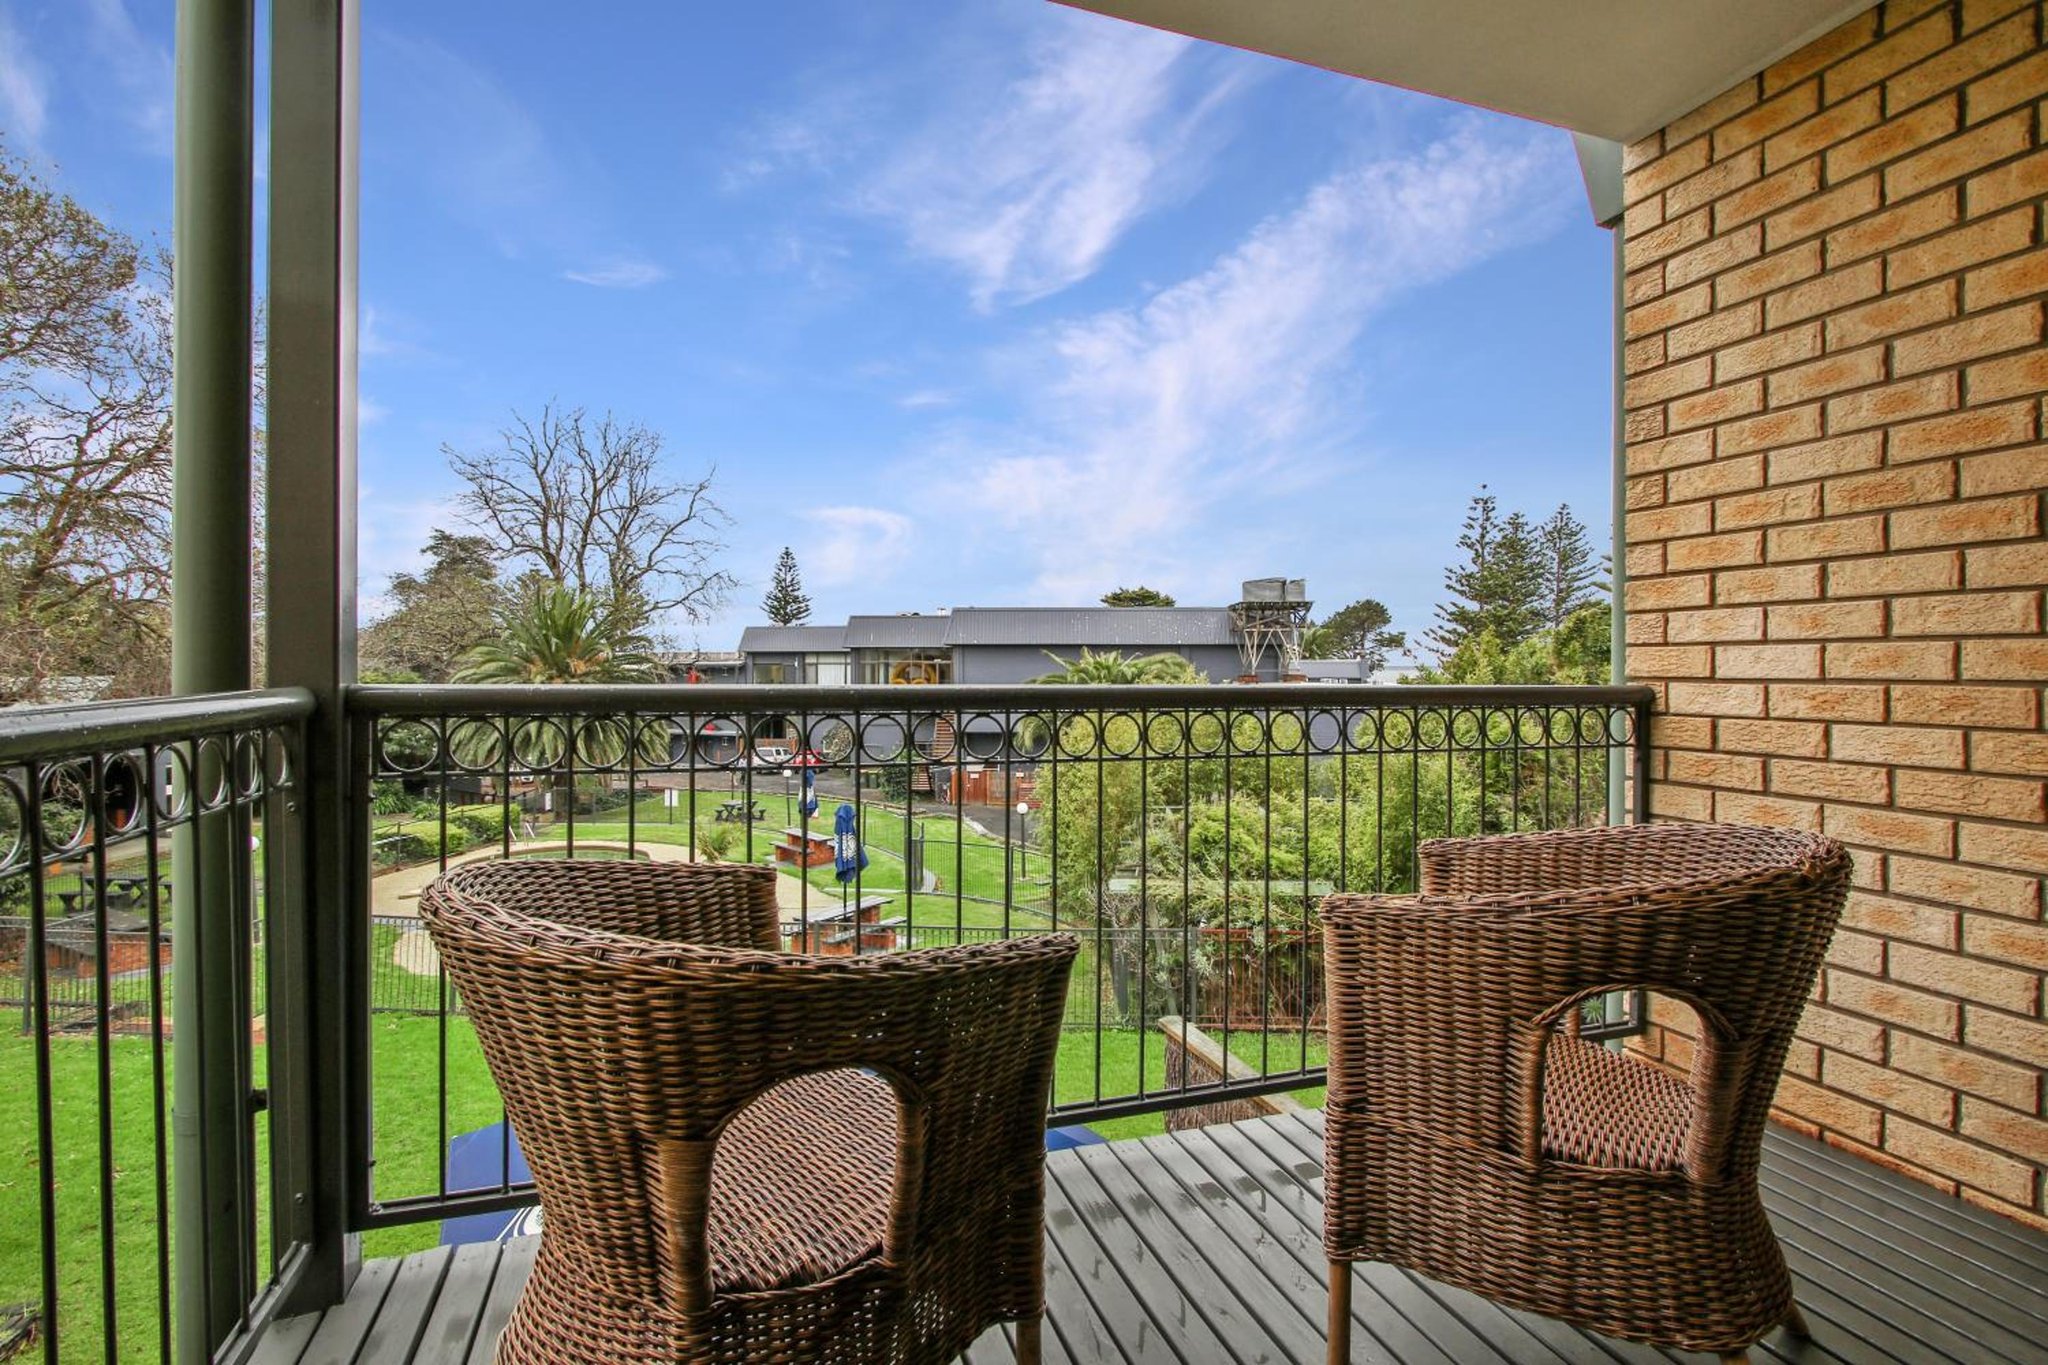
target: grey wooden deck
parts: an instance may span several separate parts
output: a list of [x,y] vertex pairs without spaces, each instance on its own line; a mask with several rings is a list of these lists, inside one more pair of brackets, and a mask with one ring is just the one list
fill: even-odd
[[[1048,1361],[1154,1363],[1321,1362],[1324,1352],[1325,1270],[1320,1248],[1320,1116],[1311,1113],[1059,1153],[1049,1158]],[[1773,1336],[1752,1358],[1817,1365],[2048,1362],[2048,1239],[1816,1143],[1774,1131],[1768,1140],[1767,1197],[1816,1337],[1810,1344]],[[345,1304],[276,1325],[256,1359],[268,1365],[484,1365],[531,1266],[534,1239],[504,1245],[445,1248],[369,1264]],[[1705,1359],[1592,1337],[1559,1323],[1518,1313],[1387,1266],[1367,1265],[1356,1271],[1354,1359],[1388,1365],[1588,1365]],[[1013,1358],[1001,1333],[991,1333],[968,1354],[968,1365],[1006,1365]]]

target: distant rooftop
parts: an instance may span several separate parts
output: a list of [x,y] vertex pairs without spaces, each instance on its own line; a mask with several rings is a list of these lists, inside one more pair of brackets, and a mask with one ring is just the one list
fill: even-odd
[[810,625],[788,626],[762,625],[746,627],[738,644],[741,653],[792,653],[837,651],[846,648],[845,638],[848,628],[843,625]]
[[742,653],[786,653],[865,649],[946,649],[958,646],[1025,646],[1039,648],[1128,648],[1158,650],[1196,646],[1235,647],[1237,640],[1228,609],[1220,607],[1117,608],[1099,607],[959,607],[946,614],[853,615],[844,626],[752,626],[743,631],[739,648]]

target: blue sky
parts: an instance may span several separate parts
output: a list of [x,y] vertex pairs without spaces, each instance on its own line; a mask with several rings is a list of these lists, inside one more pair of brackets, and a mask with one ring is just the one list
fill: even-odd
[[[1610,242],[1589,220],[1565,133],[1032,0],[685,6],[648,1],[565,8],[532,0],[376,0],[363,21],[362,568],[369,602],[434,526],[455,524],[443,444],[483,448],[510,414],[556,400],[638,420],[661,432],[679,474],[713,464],[733,524],[727,564],[747,585],[722,617],[676,634],[726,648],[749,619],[778,548],[794,545],[820,616],[978,604],[1088,601],[1115,585],[1148,582],[1190,603],[1227,601],[1243,576],[1304,575],[1323,604],[1380,596],[1412,632],[1426,626],[1467,500],[1480,482],[1535,514],[1566,500],[1607,536]],[[0,132],[58,184],[135,235],[169,239],[171,0],[0,0]]]

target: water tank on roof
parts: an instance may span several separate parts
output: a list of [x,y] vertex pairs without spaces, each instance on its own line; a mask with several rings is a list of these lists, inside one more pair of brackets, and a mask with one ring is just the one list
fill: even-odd
[[1243,581],[1241,601],[1249,603],[1298,603],[1308,601],[1305,580],[1270,577]]

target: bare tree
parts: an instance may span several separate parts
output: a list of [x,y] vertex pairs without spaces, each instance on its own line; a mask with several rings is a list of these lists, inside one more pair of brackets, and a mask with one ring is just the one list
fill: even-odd
[[715,467],[692,479],[671,481],[662,459],[662,436],[641,424],[549,405],[532,421],[515,412],[496,449],[474,454],[443,447],[453,469],[468,485],[460,500],[468,518],[514,561],[600,603],[609,614],[639,630],[674,612],[693,622],[704,620],[723,603],[738,581],[715,564],[725,546],[719,534],[731,521],[713,494]]
[[44,186],[0,145],[0,282],[0,393],[39,369],[76,375],[101,363],[105,349],[119,340],[129,325],[124,299],[138,278],[139,254],[132,240],[101,223],[88,209]]

